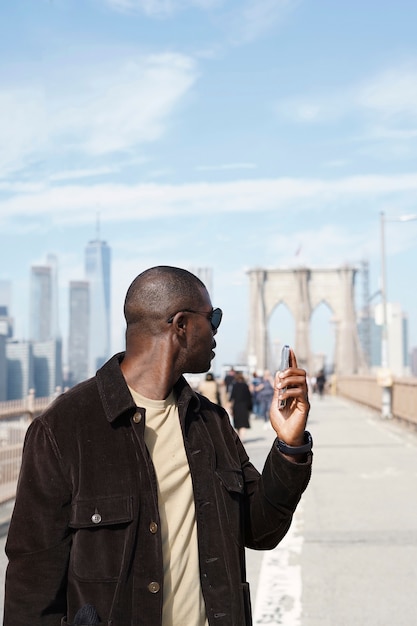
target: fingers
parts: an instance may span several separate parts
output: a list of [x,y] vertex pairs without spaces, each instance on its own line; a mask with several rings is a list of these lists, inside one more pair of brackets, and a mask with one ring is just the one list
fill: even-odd
[[304,369],[293,367],[291,367],[282,372],[278,372],[275,381],[274,389],[275,395],[279,400],[283,400],[291,398],[294,399],[305,399],[307,396],[307,386],[306,373]]
[[[300,445],[303,440],[305,428],[309,412],[310,406],[308,398],[307,376],[305,370],[298,367],[297,361],[293,351],[291,348],[289,362],[291,366],[282,371],[277,371],[274,381],[274,396],[270,414],[271,423],[278,437],[290,445]],[[285,406],[280,406],[280,400],[285,400]]]
[[293,367],[297,368],[297,361],[296,356],[292,348],[290,348],[290,365]]
[[308,399],[308,391],[306,370],[298,367],[296,356],[292,348],[290,348],[290,357],[289,361],[290,365],[287,369],[277,372],[274,382],[274,400],[299,400],[304,401]]
[[297,368],[290,368],[282,372],[278,372],[275,385],[279,389],[286,387],[292,387],[290,388],[300,387],[307,388],[306,374],[305,370]]

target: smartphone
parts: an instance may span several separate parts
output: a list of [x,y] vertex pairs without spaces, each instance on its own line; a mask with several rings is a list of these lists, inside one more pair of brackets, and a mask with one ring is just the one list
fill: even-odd
[[[282,349],[281,356],[281,361],[279,371],[283,371],[289,367],[290,349],[289,345],[284,345]],[[281,409],[285,407],[286,405],[286,400],[284,399],[278,401],[278,408]],[[284,387],[282,391],[283,391],[287,390]]]

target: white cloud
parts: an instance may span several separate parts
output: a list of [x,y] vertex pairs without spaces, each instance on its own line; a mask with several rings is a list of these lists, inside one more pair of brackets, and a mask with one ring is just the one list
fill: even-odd
[[278,262],[280,267],[292,267],[296,266],[313,267],[338,267],[344,263],[359,262],[369,251],[369,233],[365,231],[357,233],[347,233],[343,227],[327,223],[317,228],[300,230],[292,241],[292,245],[288,246],[288,237],[284,234],[271,234],[269,241],[264,242],[271,254],[277,256],[277,250],[279,255]]
[[369,81],[359,89],[357,100],[357,104],[364,109],[369,111],[372,115],[376,114],[380,119],[385,120],[395,121],[407,119],[417,121],[417,63],[410,63],[403,66],[387,69]]
[[3,220],[3,228],[21,217],[37,217],[42,215],[56,223],[83,223],[91,221],[91,210],[99,210],[103,221],[115,221],[146,220],[164,216],[206,214],[260,211],[276,211],[284,208],[303,211],[322,210],[326,208],[344,210],[358,199],[367,200],[367,206],[378,201],[378,207],[382,200],[396,194],[399,203],[402,193],[406,199],[417,191],[417,173],[385,176],[381,175],[369,175],[337,178],[329,180],[292,178],[244,180],[222,183],[195,183],[179,185],[160,185],[153,183],[134,185],[113,184],[45,186],[37,192],[17,195],[0,203],[0,216]]
[[46,102],[42,89],[4,88],[0,92],[0,178],[6,176],[9,170],[13,170],[20,167],[23,161],[43,150],[48,141],[48,128]]
[[257,166],[253,163],[247,163],[241,162],[243,163],[230,163],[215,165],[208,165],[205,166],[203,165],[195,167],[197,171],[218,171],[239,170],[256,169]]
[[234,26],[237,28],[237,41],[248,42],[256,39],[266,32],[270,31],[288,12],[298,5],[299,0],[247,0],[239,6],[239,12],[237,12]]
[[51,182],[55,182],[67,180],[72,180],[105,176],[119,171],[119,167],[116,165],[112,166],[104,166],[95,168],[77,169],[65,171],[58,172],[50,176],[49,179]]
[[275,111],[278,117],[298,123],[310,123],[327,124],[336,122],[350,114],[354,108],[355,96],[354,90],[350,88],[346,87],[335,93],[329,91],[321,94],[295,97],[288,98],[284,98],[275,105]]
[[71,141],[75,141],[78,149],[80,145],[88,153],[97,155],[126,150],[135,145],[156,140],[163,134],[170,116],[175,108],[191,87],[196,78],[196,68],[193,60],[183,55],[166,53],[144,57],[136,61],[130,61],[93,80],[87,93],[81,95],[69,106],[64,106],[57,120],[55,134],[71,135]]
[[117,11],[136,14],[141,13],[151,18],[170,18],[181,12],[191,8],[195,8],[205,11],[211,11],[216,17],[218,26],[228,33],[228,38],[238,45],[253,41],[272,29],[291,10],[299,4],[300,0],[240,0],[236,3],[232,0],[104,0],[108,5]]
[[222,3],[222,0],[106,0],[108,5],[118,11],[130,13],[142,13],[150,17],[168,17],[181,10],[188,7],[195,7],[205,9],[210,9],[217,6]]
[[334,123],[353,115],[357,116],[356,120],[365,121],[373,127],[380,127],[380,137],[384,131],[387,136],[393,132],[399,133],[398,128],[395,132],[386,125],[397,124],[414,125],[412,129],[403,129],[401,139],[413,138],[415,134],[415,124],[417,120],[417,63],[408,63],[384,70],[374,76],[370,76],[355,84],[338,87],[337,91],[328,90],[323,93],[284,99],[276,104],[276,111],[279,116],[301,123]]
[[0,90],[0,165],[3,177],[9,171],[22,169],[33,160],[44,160],[59,151],[60,158],[69,153],[75,153],[97,156],[130,150],[144,143],[157,141],[165,131],[175,110],[183,100],[197,78],[196,64],[189,56],[173,53],[146,56],[127,61],[118,61],[98,67],[90,66],[76,73],[79,82],[72,85],[69,94],[55,88],[47,79],[36,88],[26,89]]
[[398,129],[388,128],[380,126],[374,126],[369,133],[369,138],[373,139],[401,141],[413,139],[417,137],[417,128]]
[[296,116],[301,120],[299,121],[304,121],[308,122],[313,121],[319,118],[323,111],[323,106],[316,103],[305,102],[298,104],[294,112]]

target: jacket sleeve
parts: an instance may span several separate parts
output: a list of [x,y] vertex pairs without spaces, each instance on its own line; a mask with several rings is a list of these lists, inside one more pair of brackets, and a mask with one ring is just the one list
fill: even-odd
[[65,479],[61,468],[59,451],[51,434],[38,417],[29,427],[25,441],[15,503],[6,545],[6,553],[9,559],[6,576],[4,607],[4,626],[28,626],[34,624],[41,626],[57,626],[66,612],[66,581],[71,539],[68,523],[71,498],[70,489]]
[[274,442],[266,460],[261,476],[255,471],[241,443],[237,441],[240,452],[244,482],[244,515],[245,545],[250,548],[266,550],[274,548],[286,534],[291,524],[292,518],[303,493],[309,482],[311,475],[312,452],[305,463],[293,463],[280,453]]

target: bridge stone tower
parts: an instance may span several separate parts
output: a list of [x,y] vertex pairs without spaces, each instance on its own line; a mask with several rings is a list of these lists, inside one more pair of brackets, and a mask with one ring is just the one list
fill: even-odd
[[295,321],[295,343],[294,348],[299,366],[311,372],[313,364],[310,343],[310,321],[312,313],[320,303],[325,302],[333,312],[335,324],[335,356],[334,360],[336,373],[350,374],[358,372],[364,364],[357,329],[354,301],[354,281],[357,270],[349,265],[335,269],[311,269],[302,267],[289,269],[254,269],[248,271],[250,282],[250,316],[248,346],[248,361],[254,369],[265,369],[269,367],[268,358],[268,321],[275,307],[282,303],[286,304]]

